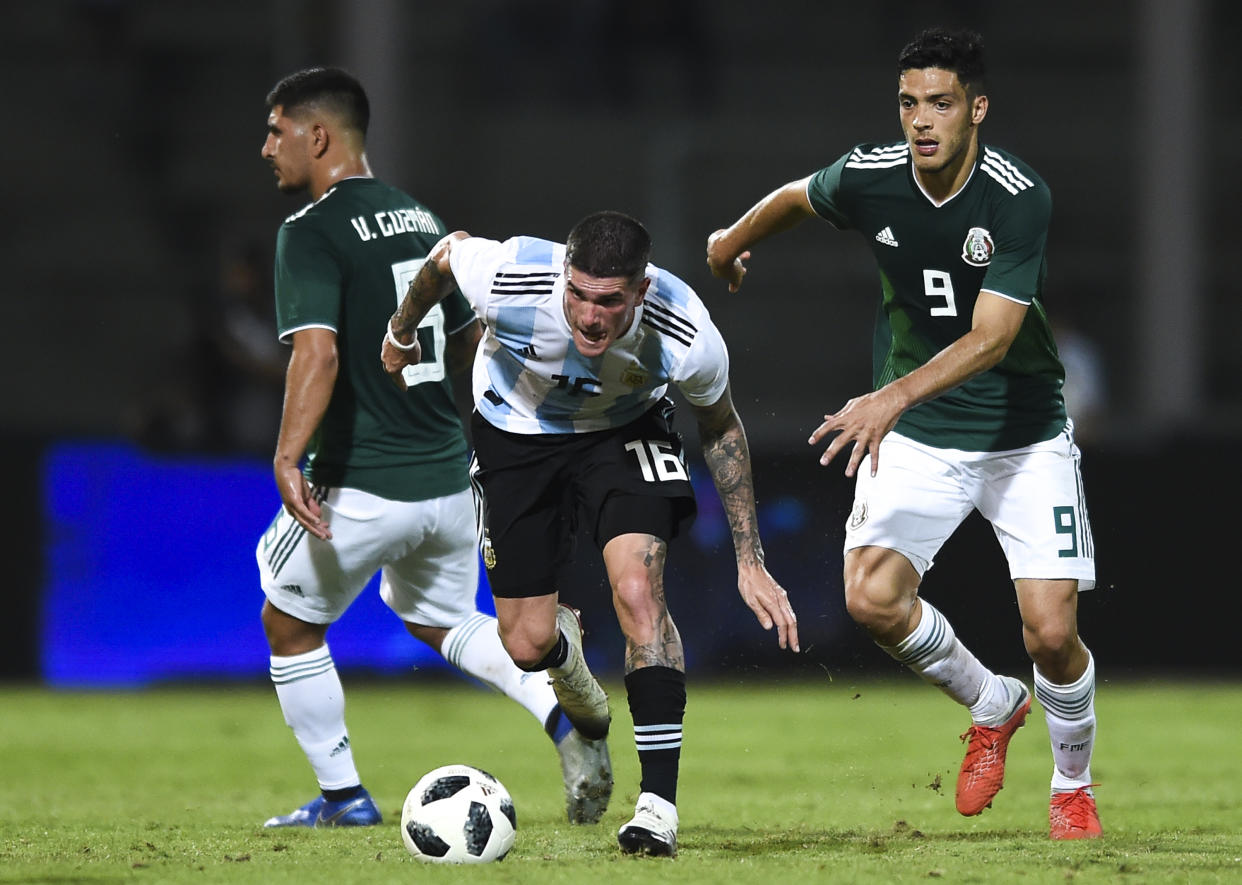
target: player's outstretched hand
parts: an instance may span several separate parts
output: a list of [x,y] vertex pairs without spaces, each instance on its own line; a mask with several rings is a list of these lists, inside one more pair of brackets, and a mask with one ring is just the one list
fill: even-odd
[[756,616],[764,631],[776,626],[779,646],[796,652],[800,651],[796,616],[789,601],[787,593],[768,572],[763,565],[739,568],[739,593]]
[[314,536],[323,540],[330,540],[332,536],[329,525],[324,521],[320,504],[314,498],[309,484],[296,463],[275,468],[275,479],[285,508],[294,519]]
[[865,456],[870,455],[870,473],[874,476],[878,470],[880,441],[895,425],[904,408],[889,388],[885,387],[871,393],[850,399],[841,410],[826,416],[810,437],[807,443],[814,445],[832,434],[836,434],[820,457],[820,464],[826,467],[849,443],[853,445],[845,473],[849,477],[855,476],[858,466]]
[[421,360],[421,346],[416,334],[410,345],[401,346],[391,334],[391,323],[385,333],[381,348],[381,361],[385,371],[399,390],[405,391],[407,387],[403,374],[404,367],[417,365]]
[[709,235],[707,243],[707,263],[713,275],[728,282],[730,292],[737,292],[747,271],[744,262],[750,259],[751,253],[748,249],[738,254],[726,248],[725,241],[726,229],[720,229]]

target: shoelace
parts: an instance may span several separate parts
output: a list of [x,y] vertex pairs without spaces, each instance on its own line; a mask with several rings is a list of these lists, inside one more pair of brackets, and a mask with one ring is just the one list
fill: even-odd
[[968,754],[979,748],[991,749],[996,742],[997,729],[984,726],[972,725],[967,732],[959,736],[962,742],[969,740]]
[[1094,798],[1087,791],[1099,784],[1093,783],[1069,792],[1055,795],[1053,799],[1059,812],[1070,819],[1071,826],[1079,827],[1085,827],[1090,820],[1091,809],[1090,802]]
[[635,810],[634,824],[647,830],[657,837],[662,839],[668,831],[668,824],[658,813],[654,805],[646,804],[639,804]]
[[1090,784],[1063,795],[1064,798],[1054,797],[1056,813],[1073,829],[1084,830],[1089,829],[1092,823],[1092,817],[1090,801],[1093,797],[1086,791],[1098,784]]

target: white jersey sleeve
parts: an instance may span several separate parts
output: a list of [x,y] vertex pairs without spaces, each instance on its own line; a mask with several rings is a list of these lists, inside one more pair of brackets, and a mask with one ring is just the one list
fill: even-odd
[[666,271],[652,266],[648,273],[653,279],[646,298],[641,322],[673,339],[673,344],[686,345],[678,363],[672,367],[671,379],[687,401],[696,406],[708,406],[717,402],[724,393],[728,383],[729,363],[727,348],[722,336],[699,298],[686,283]]
[[449,263],[458,286],[479,316],[484,316],[487,308],[487,297],[491,287],[492,277],[499,265],[505,261],[506,243],[484,238],[471,237],[455,242],[449,254]]
[[717,402],[724,393],[728,382],[728,358],[726,346],[720,334],[713,324],[699,331],[683,365],[683,376],[676,379],[677,387],[689,402],[697,406],[710,406]]

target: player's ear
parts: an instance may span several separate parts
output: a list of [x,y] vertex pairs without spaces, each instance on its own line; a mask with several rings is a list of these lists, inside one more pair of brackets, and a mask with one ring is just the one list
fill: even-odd
[[979,125],[985,117],[988,109],[988,99],[986,95],[979,95],[974,98],[972,102],[972,125]]
[[635,301],[635,305],[642,303],[651,281],[649,277],[644,277],[644,278],[638,288],[638,295]]
[[315,122],[310,126],[311,144],[312,155],[317,158],[323,156],[328,149],[330,142],[330,134],[327,128],[321,122]]

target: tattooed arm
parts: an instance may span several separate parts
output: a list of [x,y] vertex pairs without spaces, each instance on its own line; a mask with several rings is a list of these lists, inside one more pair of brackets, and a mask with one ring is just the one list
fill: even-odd
[[776,625],[780,647],[799,651],[796,618],[785,591],[767,571],[758,528],[750,455],[744,429],[727,390],[715,404],[704,407],[691,406],[697,421],[703,456],[724,508],[731,529],[739,577],[739,592],[766,631]]
[[421,360],[421,349],[416,334],[418,325],[431,309],[448,295],[455,283],[449,259],[453,244],[470,236],[462,230],[443,237],[433,248],[415,276],[401,304],[390,320],[382,343],[381,358],[385,370],[397,386],[404,390],[406,386],[401,370],[408,366],[417,365]]

